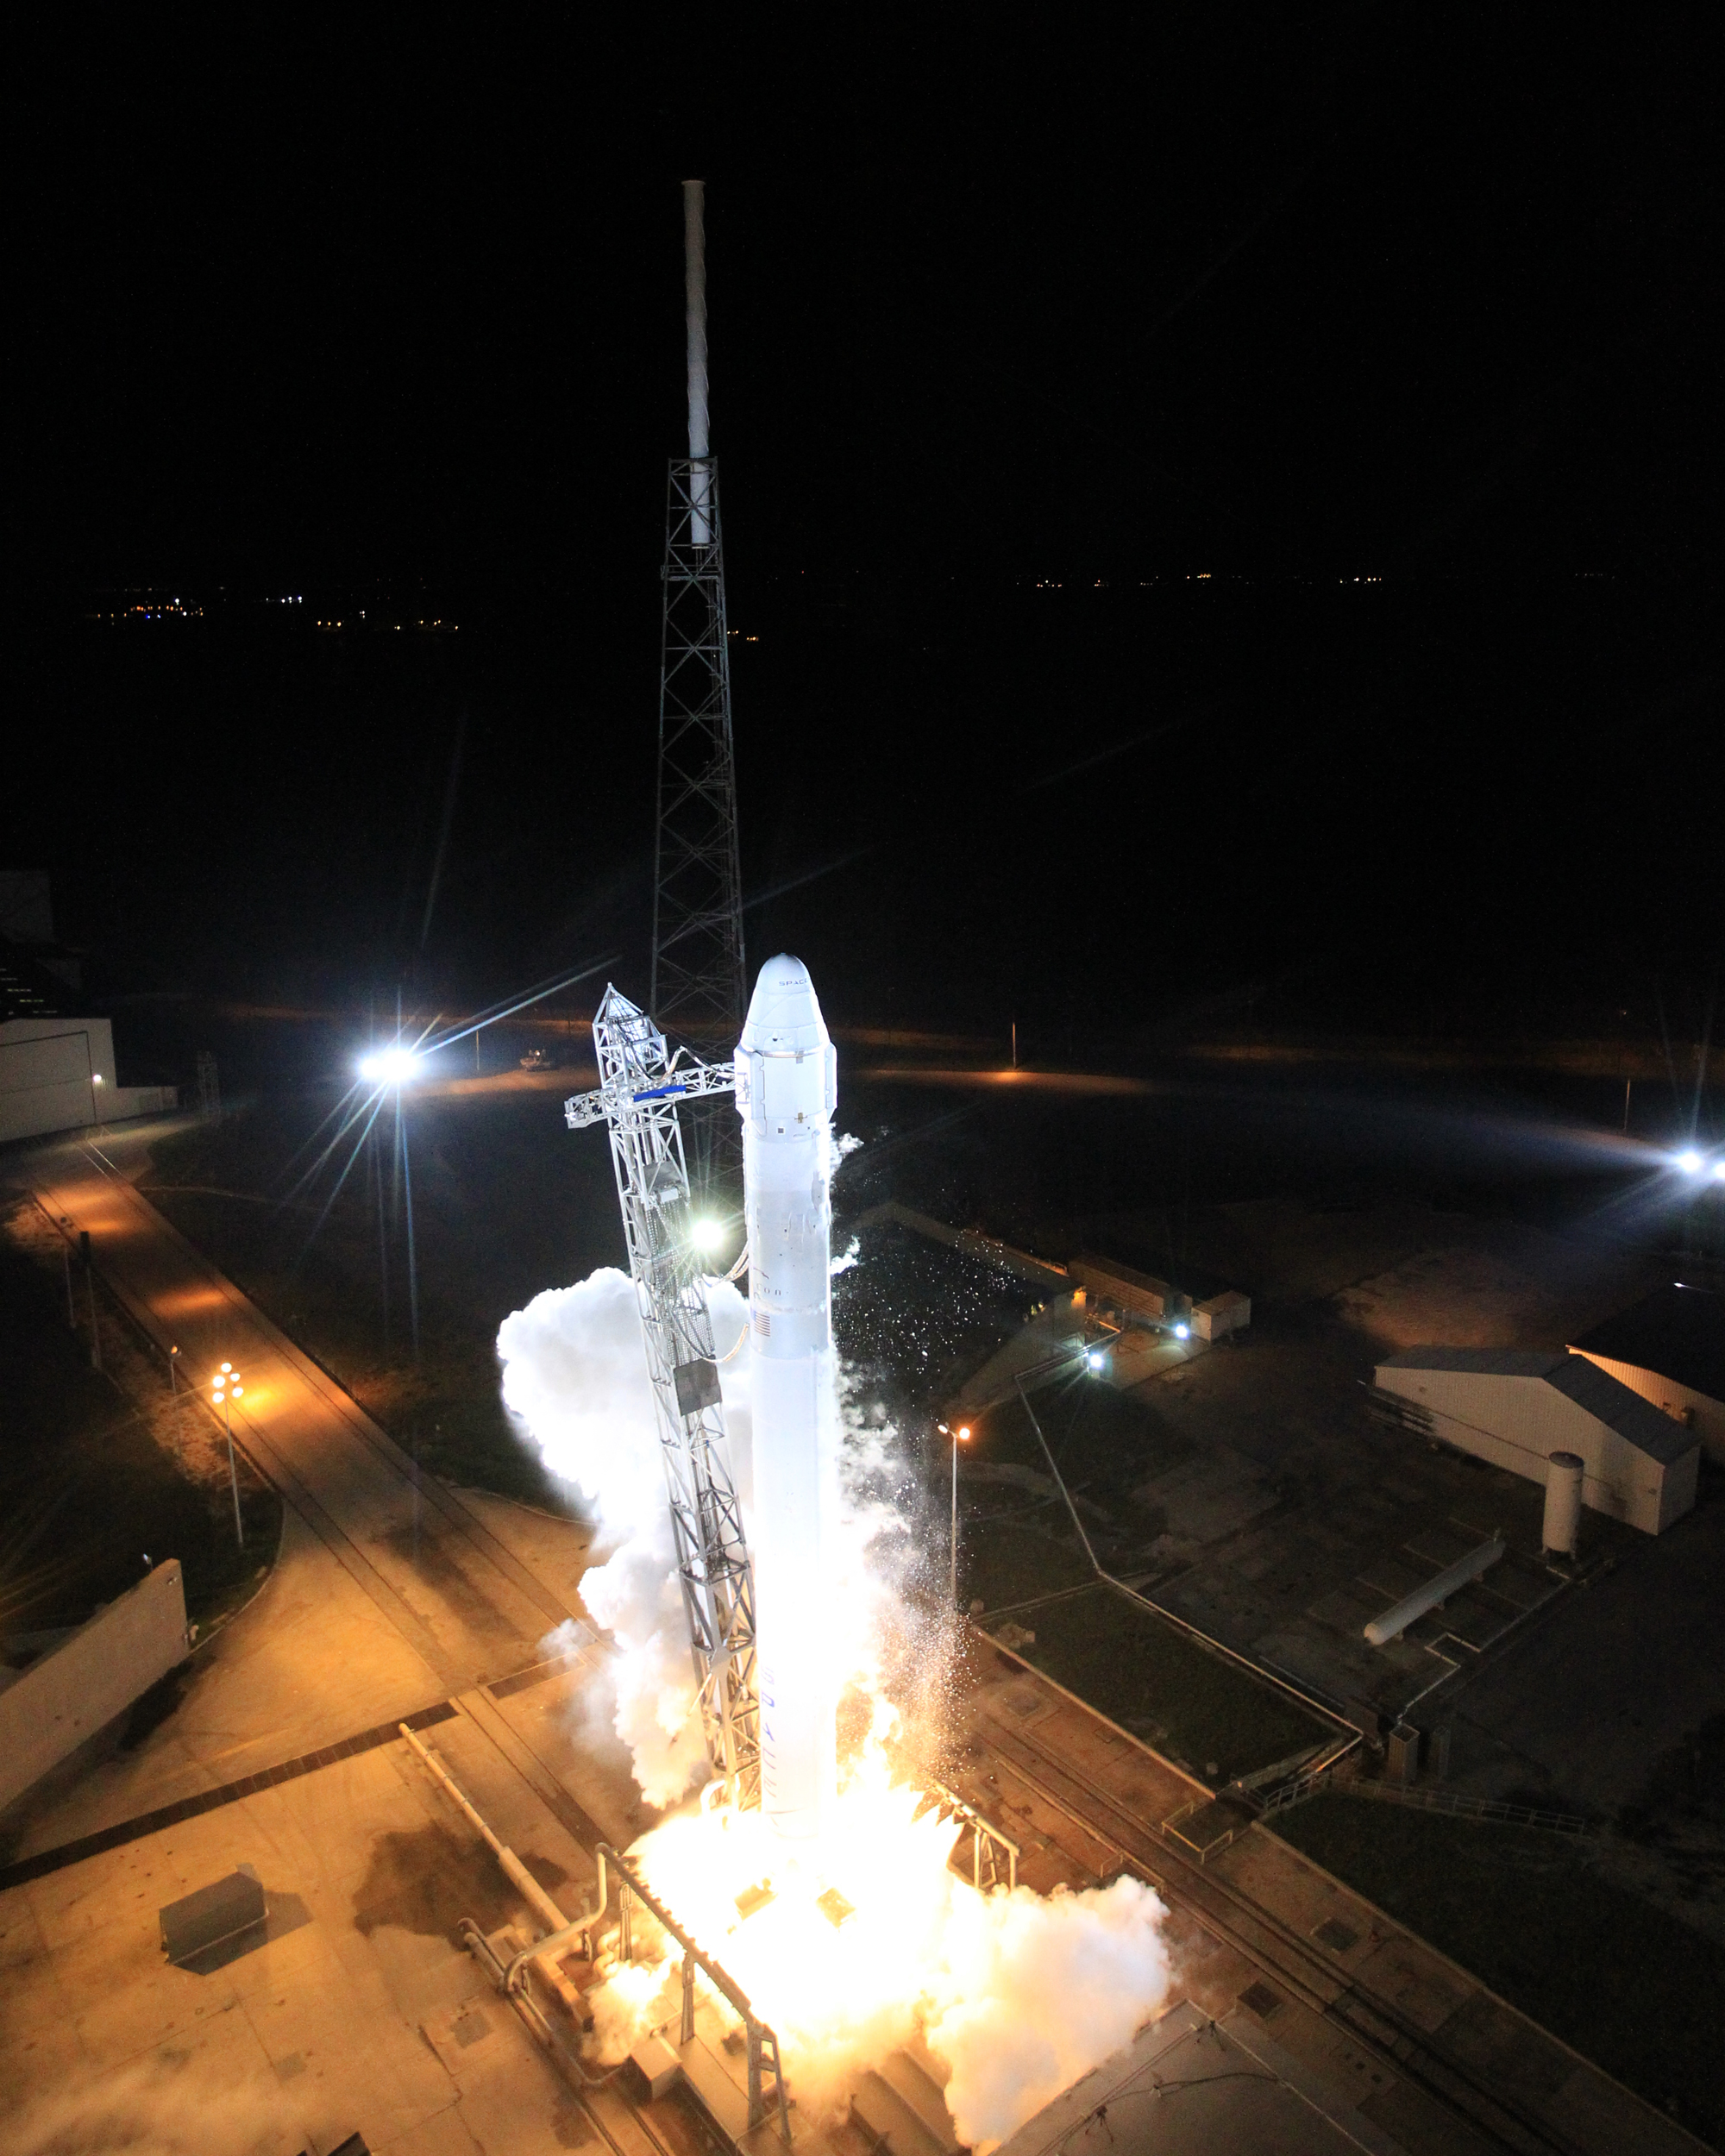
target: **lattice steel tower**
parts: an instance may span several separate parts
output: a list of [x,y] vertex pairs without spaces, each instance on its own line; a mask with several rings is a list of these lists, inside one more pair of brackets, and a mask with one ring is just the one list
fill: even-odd
[[708,1100],[736,1121],[733,1063],[706,1064],[669,1050],[661,1029],[610,985],[593,1024],[601,1087],[564,1104],[570,1128],[606,1124],[654,1397],[704,1733],[711,1765],[743,1808],[760,1802],[759,1720],[752,1570],[733,1478],[706,1292],[693,1235],[691,1194],[678,1104]]
[[689,456],[669,464],[665,553],[655,888],[649,1009],[659,1026],[727,1053],[740,1032],[744,1006],[744,959],[726,615],[717,464],[710,451],[704,240],[704,182],[684,181]]

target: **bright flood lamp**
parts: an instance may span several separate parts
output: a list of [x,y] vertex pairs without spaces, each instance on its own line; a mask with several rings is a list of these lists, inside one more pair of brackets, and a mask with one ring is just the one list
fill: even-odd
[[1178,1323],[1172,1328],[1176,1338],[1184,1340],[1189,1337],[1190,1329],[1189,1326],[1184,1323]]
[[417,1058],[411,1051],[398,1048],[391,1048],[367,1056],[359,1063],[359,1071],[361,1077],[382,1085],[400,1085],[412,1075]]
[[1101,1350],[1092,1350],[1088,1351],[1085,1358],[1088,1368],[1093,1371],[1100,1371],[1105,1367],[1106,1356]]
[[1688,1174],[1697,1175],[1702,1172],[1703,1163],[1701,1154],[1693,1148],[1689,1148],[1677,1156],[1675,1164]]
[[693,1239],[697,1248],[704,1251],[710,1251],[717,1248],[723,1239],[724,1231],[721,1222],[709,1218],[701,1218],[694,1222],[692,1232]]

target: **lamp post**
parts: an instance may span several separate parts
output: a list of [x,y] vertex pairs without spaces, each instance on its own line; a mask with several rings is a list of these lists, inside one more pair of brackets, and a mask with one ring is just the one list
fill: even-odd
[[413,1074],[418,1059],[414,1050],[401,1047],[398,1035],[395,1047],[369,1055],[358,1065],[361,1076],[382,1088],[394,1091],[398,1154],[401,1167],[405,1209],[411,1333],[414,1362],[417,1368],[420,1358],[417,1285],[408,1135],[402,1088]]
[[958,1502],[958,1446],[970,1440],[971,1432],[967,1425],[952,1428],[942,1422],[937,1426],[941,1433],[950,1436],[952,1444],[951,1501],[950,1539],[950,1603],[956,1611],[957,1606]]
[[229,1457],[237,1545],[243,1549],[243,1536],[235,1461],[231,1432],[231,1406],[234,1400],[244,1396],[240,1374],[229,1362],[223,1362],[212,1382],[211,1403],[223,1408]]

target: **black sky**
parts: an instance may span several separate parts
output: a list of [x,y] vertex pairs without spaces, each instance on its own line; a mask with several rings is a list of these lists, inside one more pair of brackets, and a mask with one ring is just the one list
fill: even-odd
[[[459,709],[473,722],[437,927],[446,965],[503,985],[637,925],[647,862],[663,463],[681,429],[681,178],[708,180],[715,444],[724,469],[733,621],[765,633],[738,675],[746,881],[762,890],[866,843],[870,858],[760,916],[762,934],[841,955],[868,919],[856,976],[875,1000],[903,994],[930,918],[945,924],[946,992],[1009,1008],[1064,963],[1049,894],[1136,906],[1150,875],[1176,887],[1185,992],[1358,951],[1362,919],[1377,923],[1374,968],[1470,937],[1633,974],[1709,968],[1721,909],[1705,802],[1718,775],[1718,49],[1700,14],[1206,6],[1142,10],[657,10],[625,32],[590,11],[524,22],[424,9],[389,27],[159,18],[38,40],[16,78],[18,702],[36,722],[16,766],[6,851],[53,866],[70,917],[130,986],[377,970],[423,906],[427,847]],[[464,617],[465,655],[396,668],[247,655],[99,655],[70,628],[94,588],[135,584],[343,603],[380,586]],[[1013,580],[1126,588],[1205,571],[1257,580],[1231,611],[1029,618]],[[1020,809],[1027,778],[1176,720],[1196,731]],[[214,773],[268,812],[160,849]],[[1398,596],[1369,624],[1335,612],[1338,578],[1381,573]],[[1596,877],[1598,931],[1577,927],[1571,884]],[[1443,859],[1409,867],[1408,818]]]
[[24,91],[27,406],[44,560],[79,575],[419,572],[465,580],[612,553],[632,514],[652,539],[657,506],[629,478],[655,466],[678,417],[677,179],[699,170],[712,187],[716,445],[756,495],[776,560],[894,550],[938,573],[967,561],[1020,572],[1474,565],[1489,554],[1562,568],[1681,568],[1711,553],[1716,54],[1670,15],[1606,10],[1573,18],[1358,7],[1080,10],[1038,21],[995,9],[890,10],[839,30],[797,10],[662,11],[630,39],[579,22],[503,30],[448,11],[329,39],[228,26],[126,32],[88,54],[62,44]]

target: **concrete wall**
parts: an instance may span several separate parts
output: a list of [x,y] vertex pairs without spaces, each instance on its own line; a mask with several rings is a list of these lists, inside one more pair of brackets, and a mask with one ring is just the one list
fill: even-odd
[[1454,1446],[1544,1485],[1551,1451],[1573,1451],[1584,1460],[1584,1503],[1650,1533],[1657,1533],[1694,1505],[1697,1450],[1666,1467],[1544,1381],[1534,1376],[1380,1366],[1376,1374],[1379,1387],[1427,1408],[1432,1417],[1433,1434]]
[[167,1559],[0,1692],[0,1808],[9,1803],[185,1658],[189,1640],[179,1562]]
[[1709,1457],[1725,1465],[1725,1404],[1651,1370],[1610,1359],[1586,1350],[1573,1349],[1570,1351],[1580,1354],[1660,1411],[1695,1432]]

